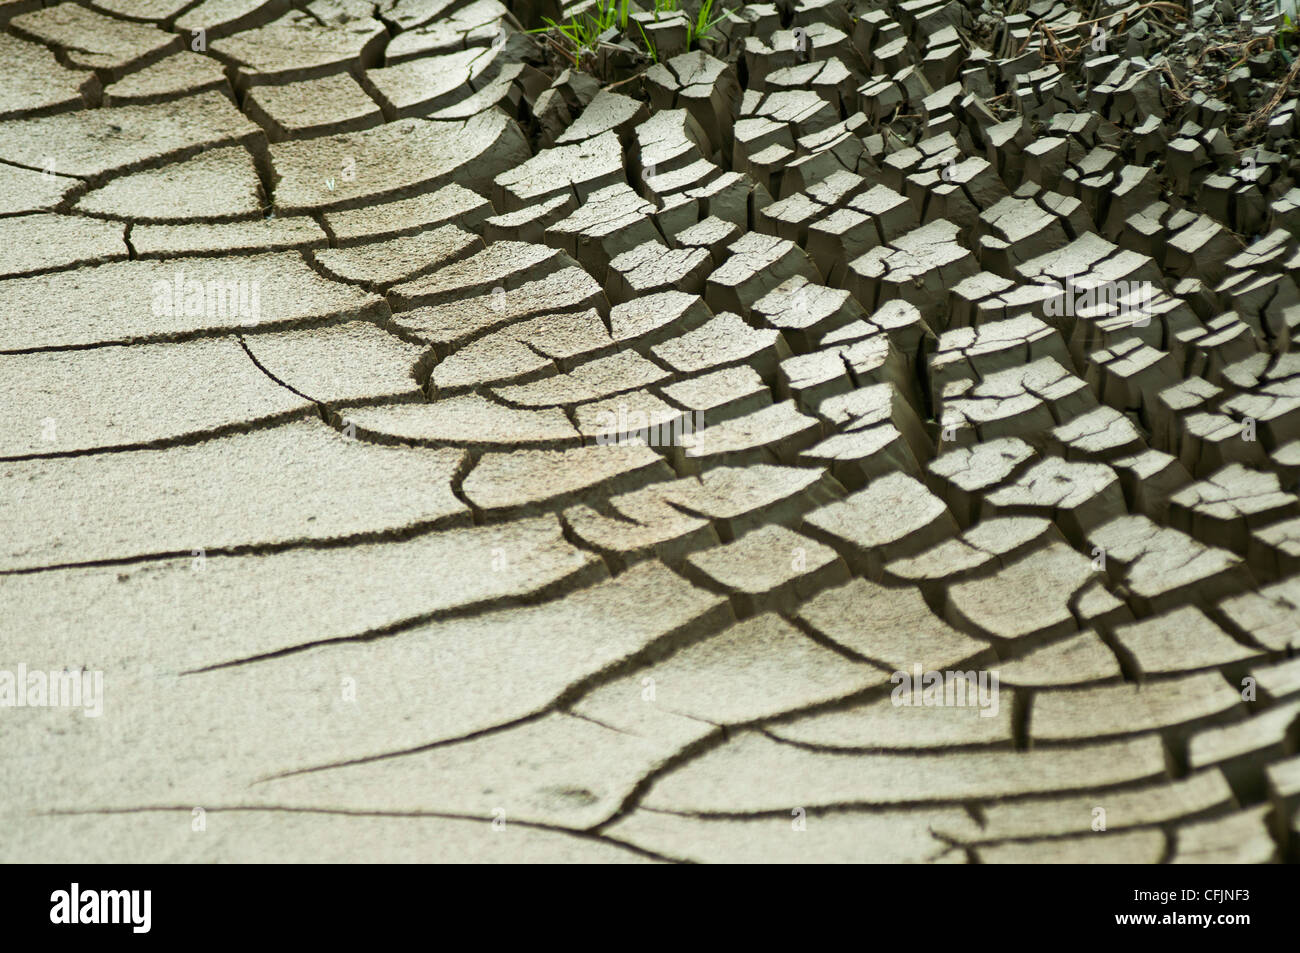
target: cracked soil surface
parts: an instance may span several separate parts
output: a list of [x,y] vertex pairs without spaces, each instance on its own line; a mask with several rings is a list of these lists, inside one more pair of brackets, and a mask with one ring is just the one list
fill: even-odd
[[[528,31],[593,9],[549,0],[0,0],[0,765],[0,860],[59,862],[1276,862],[1296,859],[1300,820],[1300,363],[1289,347],[1300,326],[1300,80],[1273,13],[1252,3],[787,0],[739,5],[692,43],[682,13],[642,11],[577,64],[560,34]],[[54,704],[55,686],[77,678],[82,704]]]

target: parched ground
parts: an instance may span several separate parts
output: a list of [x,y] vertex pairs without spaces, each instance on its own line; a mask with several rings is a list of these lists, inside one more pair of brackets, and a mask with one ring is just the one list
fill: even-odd
[[[89,0],[0,2],[0,861],[491,861],[1260,862],[1293,859],[1300,828],[1300,364],[1289,344],[1300,323],[1296,43],[1274,9],[1217,4],[806,0],[740,5],[691,43],[684,14],[640,12],[576,64],[561,33],[527,33],[559,8],[491,0]],[[19,703],[20,673],[102,673],[102,712]],[[964,701],[899,682],[924,672],[971,673],[987,690]]]

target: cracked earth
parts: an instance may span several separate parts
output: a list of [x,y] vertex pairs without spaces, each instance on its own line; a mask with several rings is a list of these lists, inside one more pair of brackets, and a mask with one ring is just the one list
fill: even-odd
[[[1273,862],[1295,859],[1300,823],[1300,366],[1289,345],[1300,324],[1299,79],[1274,10],[1234,4],[801,0],[731,7],[705,36],[687,35],[696,12],[631,8],[633,25],[578,57],[542,20],[591,13],[593,4],[482,0],[0,0],[0,723],[0,861]],[[102,710],[40,704],[14,674],[102,673]],[[997,676],[991,697],[901,692],[900,677],[931,672]]]

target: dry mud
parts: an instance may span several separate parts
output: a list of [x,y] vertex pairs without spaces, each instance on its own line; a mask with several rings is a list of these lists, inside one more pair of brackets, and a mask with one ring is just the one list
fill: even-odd
[[687,29],[697,12],[640,11],[575,64],[562,34],[526,31],[592,9],[490,0],[91,0],[82,4],[0,1],[0,681],[0,861],[1263,862],[1293,860],[1300,831],[1300,366],[1289,347],[1300,320],[1296,49],[1273,12],[1244,5],[796,1],[734,7],[702,37]]

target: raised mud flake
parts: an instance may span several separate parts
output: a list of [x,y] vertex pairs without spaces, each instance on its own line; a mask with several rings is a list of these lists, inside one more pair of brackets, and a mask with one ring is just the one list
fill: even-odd
[[738,364],[748,365],[764,377],[770,377],[775,370],[776,362],[790,353],[779,331],[753,329],[736,314],[724,311],[712,317],[700,326],[652,347],[651,352],[655,358],[682,374],[698,374]]
[[717,165],[704,159],[699,159],[667,172],[648,166],[642,169],[639,188],[659,209],[658,217],[662,227],[667,222],[677,223],[679,217],[689,218],[691,224],[696,224],[698,206],[687,201],[686,191],[702,187],[718,178],[723,172]]
[[735,467],[765,463],[795,464],[797,453],[806,448],[820,436],[821,428],[817,420],[798,413],[793,401],[783,401],[742,416],[707,425],[702,429],[682,438],[679,446],[673,448],[673,461],[679,472],[697,473],[704,469],[719,466]]
[[733,116],[741,95],[733,67],[701,50],[695,50],[670,58],[666,63],[653,65],[646,73],[648,90],[652,105],[657,109],[685,108],[708,136],[714,151],[726,149],[730,143]]
[[872,309],[890,300],[901,299],[913,304],[924,314],[943,313],[946,289],[979,270],[972,253],[957,242],[958,227],[947,220],[938,220],[903,234],[889,244],[872,250],[851,262],[844,281],[865,308]]
[[[138,345],[0,356],[0,389],[12,423],[0,439],[0,458],[71,453],[125,446],[139,446],[224,430],[245,429],[270,420],[306,415],[312,405],[274,382],[252,363],[235,338],[223,337],[175,344]],[[222,381],[221,395],[215,400],[209,389],[214,376]]]
[[387,38],[386,28],[373,17],[373,4],[357,0],[315,0],[304,10],[292,10],[270,23],[216,40],[211,45],[213,52],[234,63],[241,84],[280,83],[368,67],[377,62]]
[[1172,352],[1182,360],[1189,373],[1199,375],[1212,382],[1217,382],[1226,367],[1253,356],[1260,347],[1258,332],[1248,324],[1235,312],[1226,312],[1205,322],[1204,326],[1193,326],[1177,333],[1171,345]]
[[818,405],[818,416],[832,424],[839,425],[840,430],[803,453],[803,458],[829,467],[838,480],[850,489],[861,489],[864,483],[892,472],[904,472],[917,477],[921,476],[919,460],[928,459],[931,449],[913,409],[892,382],[883,382],[824,399]]
[[684,109],[657,111],[635,129],[639,163],[645,174],[644,184],[649,188],[653,178],[680,169],[712,154],[708,138],[695,119]]
[[1265,579],[1291,575],[1300,568],[1297,563],[1300,558],[1300,518],[1294,518],[1254,530],[1248,544],[1247,553],[1250,564],[1258,576]]
[[1294,494],[1283,492],[1277,474],[1252,470],[1234,463],[1206,479],[1187,486],[1170,498],[1170,517],[1173,526],[1205,542],[1221,545],[1243,555],[1247,549],[1250,530],[1295,515],[1298,501]]
[[[393,321],[409,337],[432,344],[439,354],[447,355],[478,339],[487,332],[558,309],[583,312],[594,307],[603,311],[608,305],[601,287],[583,270],[565,262],[563,254],[542,249],[541,264],[533,267],[539,258],[531,257],[540,246],[522,246],[511,242],[518,262],[501,262],[502,244],[492,256],[476,256],[448,270],[446,275],[435,275],[403,285],[389,293],[401,305],[403,293],[430,297],[443,303],[398,311]],[[510,270],[517,265],[523,269],[518,279]],[[546,274],[533,280],[523,280],[531,273]],[[459,298],[456,293],[459,287],[468,296]]]
[[959,328],[944,333],[940,339],[938,349],[929,359],[929,376],[932,398],[937,401],[946,383],[964,378],[982,379],[998,372],[1015,368],[1046,358],[1051,358],[1067,368],[1071,363],[1064,342],[1056,331],[1040,320],[1029,316],[987,323],[977,327]]
[[343,73],[313,80],[282,85],[258,85],[249,90],[244,99],[244,110],[264,127],[271,142],[356,131],[379,125],[384,120],[380,109],[350,74]]
[[[1247,440],[1252,436],[1249,427],[1255,427],[1255,438],[1271,449],[1288,443],[1300,436],[1300,394],[1294,379],[1264,386],[1260,392],[1252,394],[1239,394],[1223,402],[1219,409],[1234,419],[1242,421],[1242,437]],[[1248,426],[1247,420],[1255,422]]]
[[[708,251],[702,248],[669,249],[659,242],[651,239],[610,259],[606,287],[611,300],[630,301],[642,294],[673,289],[691,293],[702,293],[712,264]],[[587,240],[580,235],[579,242],[583,244]],[[599,270],[598,265],[592,263],[593,270]]]
[[5,168],[0,178],[0,213],[7,215],[45,211],[50,211],[60,205],[69,192],[79,185],[78,179],[33,169],[25,169],[14,166]]
[[1046,741],[1077,741],[1146,732],[1161,732],[1170,737],[1181,738],[1207,724],[1234,721],[1244,716],[1245,710],[1240,695],[1217,673],[1206,673],[1149,681],[1140,686],[1116,685],[1051,690],[1038,693],[1034,699],[1030,733],[1034,739]]
[[1115,642],[1132,659],[1141,675],[1155,676],[1220,668],[1259,658],[1261,651],[1243,645],[1225,632],[1196,607],[1188,606],[1173,612],[1117,627],[1114,634]]
[[391,119],[414,116],[429,116],[437,118],[465,118],[444,115],[444,111],[457,111],[456,107],[471,99],[474,93],[488,93],[494,80],[503,76],[504,54],[491,47],[476,47],[402,62],[368,70],[365,75],[366,85],[382,108],[385,117]]
[[564,510],[564,522],[575,538],[600,554],[613,565],[621,568],[648,559],[658,559],[676,567],[680,566],[686,554],[719,543],[719,538],[708,518],[691,514],[672,503],[674,483],[655,483],[641,489],[611,497],[610,502],[611,515],[604,515],[585,503]]
[[1058,531],[1048,520],[1032,517],[1001,517],[982,521],[957,537],[941,542],[915,556],[900,558],[885,565],[883,580],[888,585],[916,585],[934,605],[942,605],[946,597],[946,588],[959,579],[992,571],[997,565],[1005,566],[1031,551],[1063,539]]
[[1125,514],[1126,510],[1119,479],[1110,467],[1097,463],[1073,463],[1049,455],[1028,468],[1020,477],[985,495],[981,511],[989,515],[1002,514],[1044,515],[1052,519],[1070,539],[1081,542],[1087,533],[1103,523]]
[[[730,541],[750,531],[775,523],[785,525],[796,523],[801,515],[838,494],[838,488],[821,473],[805,468],[756,464],[744,467],[715,467],[700,475],[657,485],[610,500],[616,512],[634,524],[622,524],[622,531],[608,520],[599,530],[599,537],[571,522],[594,546],[609,551],[605,539],[615,539],[629,560],[650,539],[667,557],[679,562],[683,554],[722,540]],[[670,549],[657,543],[680,538]],[[589,515],[584,514],[587,526],[593,525]],[[565,511],[567,520],[574,511]]]
[[231,219],[260,217],[266,204],[252,155],[243,146],[207,149],[191,159],[118,177],[83,196],[74,207],[79,211],[138,222],[191,222],[196,219]]
[[571,411],[577,428],[588,443],[607,444],[642,442],[650,446],[675,446],[684,433],[693,432],[695,424],[684,411],[665,402],[648,389],[636,389],[574,406]]
[[124,20],[93,11],[74,3],[67,2],[14,17],[9,26],[21,35],[59,49],[74,67],[98,71],[111,81],[181,48],[181,38],[152,25]]
[[[545,278],[575,264],[565,253],[544,246],[518,242],[501,242],[478,250],[467,258],[453,261],[442,267],[391,288],[390,293],[395,309],[400,312],[428,305],[453,304],[458,300],[493,292],[499,294],[521,288],[530,282]],[[490,309],[496,313],[510,313],[507,294],[498,306]]]
[[755,228],[759,231],[778,236],[806,246],[809,227],[814,220],[834,210],[836,206],[868,187],[868,180],[860,175],[840,169],[804,191],[796,192],[757,211]]
[[128,252],[125,240],[125,225],[117,222],[105,222],[76,216],[52,214],[34,214],[0,218],[0,278],[44,272],[75,266],[89,266],[127,258]]
[[733,542],[694,554],[686,559],[686,575],[702,585],[729,593],[738,615],[744,617],[797,605],[821,589],[846,582],[850,574],[844,562],[829,548],[780,526],[769,526],[748,533]]
[[1090,583],[1098,578],[1091,561],[1063,543],[1056,542],[1039,552],[1029,554],[990,576],[957,583],[949,589],[945,613],[952,625],[977,631],[985,637],[1012,642],[1029,639],[1040,641],[1067,635],[1081,629],[1073,608],[1074,602]]
[[1192,479],[1180,462],[1170,455],[1157,450],[1148,450],[1134,456],[1112,460],[1111,464],[1121,480],[1130,509],[1166,523],[1170,497]]
[[1035,455],[1033,448],[1022,440],[1015,438],[1000,438],[978,443],[968,447],[955,447],[940,454],[927,464],[928,480],[935,492],[940,495],[963,526],[968,526],[980,519],[985,507],[984,498],[1011,478]]
[[462,490],[473,505],[486,512],[501,516],[520,515],[568,502],[577,502],[587,496],[602,498],[632,489],[656,479],[664,479],[674,475],[660,454],[647,446],[592,446],[560,451],[532,450],[485,454],[465,478]]
[[698,222],[680,230],[671,235],[670,244],[674,247],[706,250],[714,266],[720,265],[727,257],[726,250],[742,233],[741,227],[733,222],[724,220],[714,215],[710,216]]
[[507,15],[507,9],[496,0],[472,0],[467,4],[461,5],[439,1],[434,3],[385,3],[380,5],[379,17],[387,22],[395,22],[399,28],[384,50],[385,61],[391,64],[418,57],[471,47],[482,48],[493,42],[499,31],[503,29],[502,19]]
[[849,200],[846,206],[833,212],[812,225],[808,235],[808,247],[823,274],[835,282],[842,281],[844,264],[880,244],[892,241],[919,225],[913,204],[885,185],[879,184]]
[[903,435],[917,459],[928,459],[933,449],[923,429],[916,411],[901,388],[891,380],[859,387],[849,392],[824,399],[816,407],[817,415],[842,432],[866,430],[888,422]]
[[1013,661],[999,663],[997,670],[1003,684],[1040,688],[1070,687],[1100,682],[1119,682],[1123,676],[1116,656],[1095,631],[1089,630],[1033,650]]
[[487,200],[462,186],[452,183],[432,192],[385,204],[369,205],[359,208],[325,212],[322,218],[341,247],[358,242],[415,233],[430,226],[451,222],[462,228],[479,233],[493,209]]
[[853,571],[878,580],[885,562],[901,557],[913,555],[956,533],[957,526],[949,510],[916,479],[905,474],[898,473],[874,479],[863,489],[838,502],[810,514],[805,521],[805,529],[819,539],[826,541],[843,554]]
[[902,390],[908,387],[906,362],[899,351],[892,347],[889,338],[882,334],[873,334],[852,343],[828,346],[820,350],[787,358],[781,361],[779,379],[782,387],[789,392],[800,407],[809,411],[817,410],[828,400],[844,396],[856,389],[874,384],[891,384]]
[[577,314],[544,315],[489,334],[461,348],[437,364],[429,377],[430,393],[443,393],[490,384],[541,377],[572,369],[580,359],[592,358],[615,347],[598,313],[593,308]]
[[1096,461],[1113,459],[1145,451],[1146,445],[1143,436],[1131,419],[1113,408],[1103,406],[1059,426],[1052,431],[1052,440],[1057,441],[1062,455],[1071,460]]
[[[8,498],[24,501],[0,559],[0,569],[13,570],[160,555],[338,539],[365,533],[397,533],[412,526],[469,522],[468,509],[452,494],[451,479],[462,463],[462,452],[380,447],[345,438],[315,419],[181,447],[8,463],[1,478]],[[94,493],[71,493],[69,487],[95,487]],[[232,506],[240,516],[231,520]]]
[[482,239],[454,225],[445,225],[412,235],[346,248],[320,249],[311,256],[333,277],[376,291],[403,282],[463,259],[484,249]]
[[494,388],[494,394],[511,404],[526,407],[564,406],[599,400],[620,393],[650,386],[669,377],[668,372],[632,350],[621,350],[609,356],[577,365],[572,371],[526,384]]
[[611,131],[617,133],[620,139],[625,141],[629,139],[633,128],[646,120],[648,116],[644,103],[628,96],[602,89],[591,101],[579,116],[556,140],[556,144],[561,146],[581,142]]
[[40,170],[48,165],[49,157],[57,156],[55,173],[88,179],[95,185],[109,172],[132,171],[172,157],[222,145],[241,144],[254,147],[264,136],[260,128],[240,113],[230,99],[214,91],[157,104],[110,107],[37,118],[0,121],[0,160]]
[[1222,727],[1208,728],[1194,735],[1188,743],[1187,756],[1189,767],[1194,770],[1210,766],[1218,766],[1243,801],[1257,801],[1266,795],[1264,780],[1267,767],[1285,758],[1291,752],[1293,731],[1300,720],[1300,700],[1269,707],[1242,720]]
[[8,34],[0,34],[0,115],[0,119],[42,112],[52,112],[83,108],[91,105],[100,87],[100,82],[93,73],[70,69],[60,64],[53,53],[38,43],[30,42]]
[[827,287],[816,283],[800,274],[783,281],[752,304],[750,313],[755,320],[780,331],[798,353],[812,350],[825,334],[862,319],[864,315],[862,308],[845,290]]
[[1273,651],[1287,651],[1300,644],[1300,581],[1289,580],[1226,599],[1219,603],[1219,610],[1223,618],[1240,632],[1246,633],[1258,643]]
[[1175,835],[1178,848],[1169,863],[1182,864],[1269,863],[1277,860],[1277,845],[1269,833],[1267,816],[1272,807],[1266,805],[1259,805],[1220,818],[1179,826]]
[[1148,408],[1155,394],[1173,384],[1179,375],[1177,366],[1169,354],[1130,338],[1112,347],[1093,350],[1088,354],[1087,381],[1098,393],[1103,402],[1122,411],[1136,411],[1143,407]]
[[270,146],[274,205],[281,214],[319,210],[354,209],[368,202],[411,198],[454,182],[474,191],[484,192],[498,173],[516,167],[528,153],[523,137],[515,122],[497,110],[462,121],[403,119],[368,130],[301,141],[275,143]]
[[560,193],[574,191],[584,200],[600,189],[623,182],[624,174],[622,149],[616,133],[608,132],[578,144],[545,149],[530,158],[518,157],[495,175],[493,201],[496,208],[504,212],[517,210]]
[[199,4],[187,4],[185,11],[175,19],[175,29],[189,32],[193,30],[208,30],[208,36],[226,36],[273,20],[286,10],[281,0],[199,0]]
[[832,57],[824,61],[799,64],[775,70],[763,78],[763,85],[774,91],[801,89],[809,89],[843,114],[850,112],[858,105],[856,91],[858,80],[839,57]]
[[714,311],[732,310],[746,314],[756,302],[787,279],[799,276],[816,283],[820,277],[803,251],[791,242],[752,232],[743,236],[730,246],[732,256],[709,276],[706,299]]
[[756,211],[770,204],[770,197],[764,187],[748,176],[738,172],[724,172],[706,183],[669,198],[657,216],[660,227],[667,235],[678,231],[687,224],[667,215],[674,201],[680,200],[679,210],[685,213],[695,212],[685,217],[700,221],[713,217],[742,226],[747,226],[751,210]]
[[834,434],[800,454],[802,459],[815,465],[827,466],[838,481],[851,490],[859,489],[873,479],[893,473],[901,472],[914,476],[920,476],[920,467],[905,435],[891,423]]
[[1128,515],[1109,522],[1088,533],[1088,542],[1105,554],[1107,573],[1122,586],[1131,604],[1144,614],[1169,610],[1185,603],[1195,602],[1208,607],[1220,598],[1254,587],[1254,581],[1240,558],[1222,549],[1204,545],[1175,529],[1160,527],[1145,516]]
[[482,233],[486,241],[491,242],[518,240],[543,245],[545,230],[571,213],[579,204],[575,196],[571,193],[562,193],[512,212],[489,216],[483,220]]
[[1292,700],[1300,691],[1300,660],[1293,658],[1275,664],[1259,666],[1250,670],[1249,675],[1257,683],[1259,697],[1266,702],[1273,703]]
[[577,210],[544,230],[547,245],[561,249],[585,266],[594,275],[604,275],[609,268],[611,260],[644,244],[658,242],[660,235],[651,218],[654,207],[623,182],[593,192]]
[[1015,265],[1048,251],[1056,250],[1068,243],[1069,237],[1060,219],[1047,211],[1032,198],[1007,196],[980,214],[978,227],[981,265],[1002,274],[1008,274]]
[[153,103],[209,91],[217,91],[233,98],[233,93],[220,62],[211,57],[187,50],[183,50],[166,57],[150,66],[132,73],[105,87],[103,95],[103,105],[110,106]]
[[981,271],[956,283],[949,292],[947,322],[936,326],[941,330],[965,327],[1026,316],[1036,316],[1044,312],[1045,303],[1057,297],[1049,286],[1021,284],[988,271]]
[[1018,437],[1033,445],[1042,446],[1054,426],[1096,406],[1096,399],[1083,380],[1072,374],[1051,357],[994,373],[978,382],[968,379],[952,382],[944,388],[940,405],[941,449],[950,444],[967,446],[978,441],[1006,437]]
[[681,333],[694,330],[707,322],[713,315],[699,296],[675,291],[664,291],[641,296],[633,300],[614,305],[609,312],[611,336],[618,342],[631,345],[642,351],[662,343],[672,341]]

